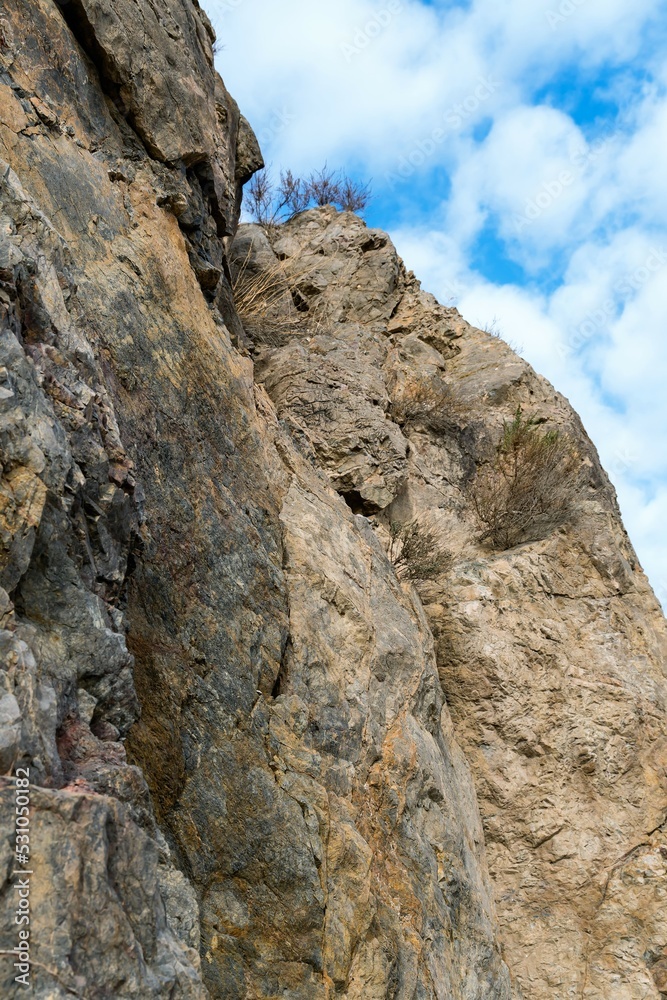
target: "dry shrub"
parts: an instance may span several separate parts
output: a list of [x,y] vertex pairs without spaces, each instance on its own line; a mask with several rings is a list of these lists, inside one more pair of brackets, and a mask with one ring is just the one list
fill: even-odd
[[557,430],[545,430],[535,418],[525,417],[519,406],[513,420],[504,424],[503,434],[493,461],[479,470],[470,488],[470,497],[482,531],[480,538],[499,550],[509,549],[523,542],[539,540],[571,519],[583,494],[585,481],[580,457],[571,438]]
[[285,209],[288,217],[292,217],[307,209],[310,197],[307,183],[302,179],[294,176],[291,170],[281,173],[278,191],[279,205],[279,210]]
[[444,574],[452,565],[452,555],[442,549],[437,536],[434,532],[420,524],[416,520],[402,526],[395,522],[390,523],[390,536],[389,557],[399,577],[414,580],[432,580]]
[[275,224],[276,210],[274,205],[275,199],[275,189],[268,172],[265,168],[256,172],[244,189],[244,197],[245,207],[255,222],[266,227]]
[[336,205],[344,211],[361,213],[370,201],[370,185],[354,181],[347,174],[330,170],[326,164],[321,170],[314,171],[306,178],[296,177],[291,170],[281,171],[279,183],[275,184],[266,168],[255,173],[245,190],[245,206],[253,221],[267,228],[274,227],[312,206]]
[[304,184],[307,201],[319,206],[331,204],[339,206],[343,211],[356,212],[362,212],[368,205],[370,198],[370,185],[355,182],[347,175],[331,171],[326,164],[322,170],[312,172]]
[[438,376],[411,378],[398,387],[391,405],[391,415],[393,420],[404,427],[413,424],[420,424],[436,433],[443,433],[455,419],[466,415],[466,407],[453,391],[451,387]]

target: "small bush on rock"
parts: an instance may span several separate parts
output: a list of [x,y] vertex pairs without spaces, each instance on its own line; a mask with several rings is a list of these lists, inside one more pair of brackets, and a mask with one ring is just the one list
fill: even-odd
[[445,432],[452,422],[466,417],[468,408],[457,396],[450,386],[437,376],[410,378],[397,388],[393,395],[390,413],[392,419],[404,428],[417,423],[439,435]]
[[286,221],[310,207],[332,204],[345,211],[360,213],[367,207],[370,199],[369,185],[354,181],[348,175],[329,169],[326,164],[321,170],[314,171],[306,178],[295,177],[291,170],[281,172],[279,183],[275,184],[266,168],[255,173],[245,190],[244,201],[246,209],[254,222],[265,227],[272,227]]
[[392,418],[400,424],[404,425],[415,421],[427,419],[432,416],[443,407],[447,407],[451,399],[451,391],[441,379],[434,377],[428,378],[416,378],[408,380],[401,385],[392,401],[391,412]]
[[390,525],[390,538],[389,557],[399,577],[414,580],[432,580],[446,572],[452,566],[452,555],[441,548],[436,534],[415,520],[403,526],[393,521]]
[[545,430],[536,418],[526,417],[519,407],[513,420],[506,423],[493,461],[479,470],[470,488],[470,498],[482,531],[480,538],[499,550],[509,549],[523,542],[539,540],[571,519],[584,492],[584,478],[581,460],[571,439],[557,430]]

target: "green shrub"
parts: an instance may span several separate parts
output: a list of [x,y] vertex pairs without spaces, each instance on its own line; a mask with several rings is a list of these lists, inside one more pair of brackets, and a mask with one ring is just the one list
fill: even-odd
[[584,477],[581,459],[571,439],[560,431],[544,429],[539,420],[525,416],[519,406],[513,420],[504,424],[503,433],[493,461],[479,470],[470,490],[470,497],[483,534],[479,537],[501,551],[523,542],[540,540],[573,517],[584,490]]

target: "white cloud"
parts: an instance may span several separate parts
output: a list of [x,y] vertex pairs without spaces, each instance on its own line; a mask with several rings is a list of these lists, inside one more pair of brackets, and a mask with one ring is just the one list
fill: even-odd
[[[492,75],[501,82],[495,106],[512,106],[520,92],[548,79],[556,67],[572,59],[594,63],[632,55],[649,14],[662,6],[658,0],[573,0],[477,0],[466,11],[445,2],[427,6],[417,0],[338,0],[335,5],[315,4],[308,0],[210,0],[206,5],[224,47],[219,62],[228,85],[261,133],[274,110],[287,107],[294,116],[293,126],[270,141],[272,157],[284,156],[297,166],[306,149],[313,157],[358,155],[371,164],[395,162],[408,144],[429,134],[441,122],[443,112],[473,95],[480,80]],[[575,11],[552,29],[547,15],[565,4],[573,5]]]
[[593,163],[585,140],[580,131],[567,115],[551,107],[519,105],[498,116],[487,138],[461,162],[453,176],[453,191],[448,208],[448,224],[461,240],[470,240],[477,234],[479,215],[494,214],[500,235],[516,245],[514,254],[524,264],[533,267],[544,262],[545,254],[568,239],[588,194],[587,176]]

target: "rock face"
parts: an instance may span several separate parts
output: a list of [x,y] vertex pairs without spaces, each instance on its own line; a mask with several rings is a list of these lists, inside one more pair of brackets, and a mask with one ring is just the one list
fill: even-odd
[[[297,217],[274,237],[275,252],[283,259],[298,258],[296,286],[308,308],[302,326],[289,331],[282,344],[258,345],[256,370],[283,419],[295,422],[336,488],[381,508],[372,519],[377,535],[387,539],[389,526],[413,526],[445,550],[444,569],[416,586],[435,637],[439,675],[452,713],[456,737],[474,773],[507,962],[526,1000],[554,998],[635,998],[665,995],[667,837],[665,621],[622,528],[614,495],[593,448],[567,402],[498,339],[468,326],[454,310],[441,308],[404,270],[383,234],[369,232],[356,217],[320,209]],[[587,468],[587,489],[575,521],[541,540],[497,553],[480,544],[468,483],[517,407],[574,438]],[[366,416],[372,408],[385,413],[385,437],[405,459],[402,465],[376,447],[376,424]],[[377,482],[393,484],[382,496],[374,489]],[[358,285],[366,298],[356,302]]]
[[[253,381],[253,364],[234,350],[226,324],[243,333],[230,305],[225,245],[236,224],[239,184],[260,161],[251,137],[212,71],[208,23],[191,0],[122,6],[43,0],[4,8],[2,24],[2,400],[2,752],[5,773],[31,768],[31,975],[34,996],[193,997],[404,997],[510,998],[510,976],[501,958],[477,806],[469,770],[456,744],[436,669],[432,636],[414,590],[398,581],[366,519],[355,516],[278,422],[270,399]],[[17,946],[13,904],[14,782],[3,784],[3,953]],[[2,968],[3,997],[22,995],[10,960]]]
[[[536,1000],[548,997],[654,998],[667,988],[667,928],[662,908],[665,868],[664,621],[624,534],[611,489],[573,412],[518,357],[421,292],[384,235],[328,208],[305,214],[270,236],[238,225],[241,185],[262,162],[253,134],[212,66],[213,30],[196,0],[14,0],[0,6],[0,752],[1,859],[0,979],[3,998],[23,995],[11,954],[17,945],[17,769],[30,768],[30,983],[34,997],[406,1000]],[[535,543],[495,556],[479,545],[466,484],[492,451],[494,436],[518,403],[576,435],[587,458],[589,489],[578,522]],[[446,551],[436,578],[418,579],[424,560],[390,552],[388,528],[417,523]],[[253,280],[280,273],[280,294],[249,318],[235,309],[232,285],[243,268]]]

